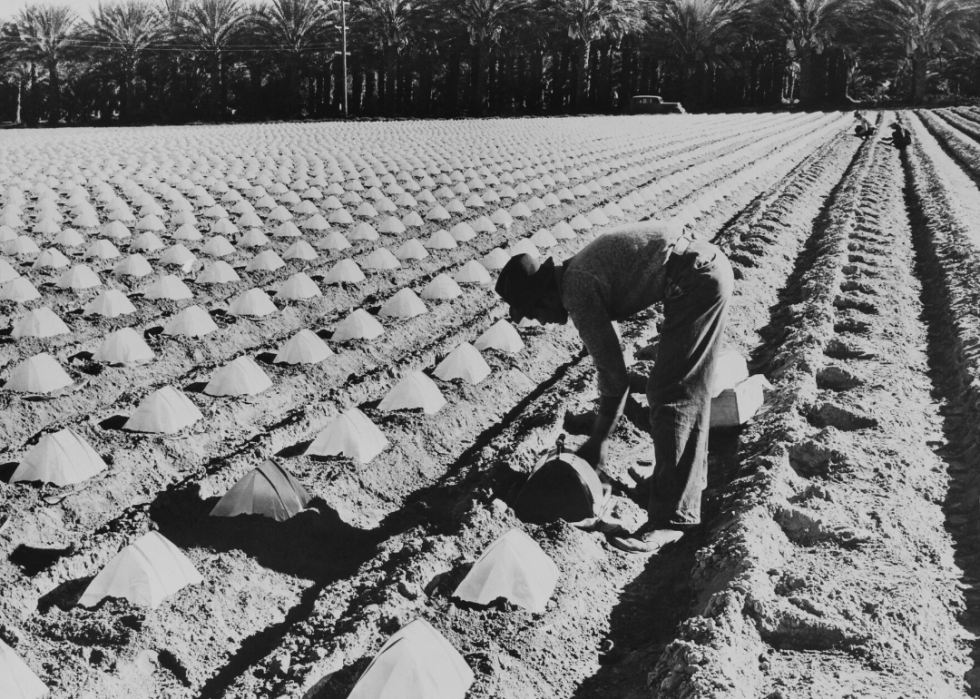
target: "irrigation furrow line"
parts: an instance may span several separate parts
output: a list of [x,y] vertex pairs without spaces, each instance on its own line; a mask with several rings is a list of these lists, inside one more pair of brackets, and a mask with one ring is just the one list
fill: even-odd
[[[730,511],[711,525],[709,544],[702,551],[694,576],[696,590],[716,590],[681,627],[678,638],[667,647],[651,675],[651,686],[667,696],[703,696],[710,685],[723,696],[739,696],[759,693],[762,681],[758,658],[764,647],[752,621],[743,613],[757,601],[773,597],[773,584],[766,571],[756,569],[752,562],[771,559],[771,544],[759,529],[775,525],[764,509],[751,503],[750,495],[765,485],[737,487],[738,480],[729,488],[739,499],[729,503]],[[861,146],[816,216],[814,230],[803,233],[806,243],[794,260],[795,270],[788,280],[789,288],[798,288],[806,304],[788,326],[774,361],[767,362],[766,374],[777,386],[768,399],[772,412],[760,420],[768,434],[783,435],[784,428],[769,424],[768,415],[794,414],[816,394],[815,374],[833,325],[833,300],[842,277],[840,269],[846,261],[848,234],[853,228],[860,184],[869,169],[874,152],[872,141]],[[738,476],[742,479],[755,468],[760,458],[742,458]],[[772,245],[784,231],[770,228]],[[687,675],[688,666],[700,668],[695,674]],[[760,432],[764,429],[757,423],[752,432]]]

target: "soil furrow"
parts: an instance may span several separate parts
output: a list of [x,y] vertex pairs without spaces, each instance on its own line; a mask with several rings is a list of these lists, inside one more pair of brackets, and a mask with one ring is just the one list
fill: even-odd
[[[660,661],[650,680],[661,696],[825,696],[843,691],[854,696],[888,696],[896,691],[943,697],[960,688],[955,668],[962,664],[954,618],[957,602],[945,558],[949,547],[935,503],[944,486],[940,463],[926,446],[937,415],[925,381],[911,379],[924,363],[924,327],[917,320],[917,282],[911,275],[911,231],[904,213],[901,167],[895,152],[879,141],[867,142],[831,198],[798,262],[798,271],[773,314],[774,326],[786,328],[768,338],[769,348],[758,354],[775,386],[768,411],[743,435],[738,476],[727,493],[724,516],[715,523],[695,568],[695,612]],[[860,305],[840,300],[865,296]]]
[[980,373],[980,330],[975,319],[977,276],[980,272],[980,262],[972,229],[977,224],[976,212],[962,207],[954,200],[958,196],[979,196],[974,184],[937,145],[926,140],[921,124],[913,119],[910,125],[919,136],[906,160],[906,198],[912,221],[919,275],[932,283],[923,286],[923,301],[930,333],[929,344],[930,372],[937,400],[941,402],[942,434],[932,445],[947,465],[951,481],[943,502],[946,525],[954,539],[955,563],[962,572],[960,579],[966,603],[959,616],[960,623],[970,632],[970,663],[965,673],[966,686],[974,697],[980,689],[980,644],[976,641],[980,625],[980,599],[976,585],[980,571],[980,540],[977,528],[980,494],[977,420],[980,415],[980,395],[976,383]]

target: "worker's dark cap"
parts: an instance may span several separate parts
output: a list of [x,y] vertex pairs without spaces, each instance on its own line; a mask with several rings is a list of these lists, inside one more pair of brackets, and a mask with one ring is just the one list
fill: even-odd
[[898,129],[902,128],[900,124],[898,122],[894,122],[890,124],[890,127],[893,129]]
[[510,305],[510,317],[515,322],[519,322],[542,293],[544,285],[554,264],[550,259],[543,265],[530,255],[523,253],[512,257],[502,269],[495,284],[495,292]]

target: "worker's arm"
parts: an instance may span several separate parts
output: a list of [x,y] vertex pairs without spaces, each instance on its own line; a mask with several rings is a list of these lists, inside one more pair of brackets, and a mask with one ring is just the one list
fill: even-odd
[[619,339],[607,310],[607,302],[602,284],[591,275],[579,274],[574,277],[566,276],[564,304],[592,359],[596,370],[600,397],[598,413],[590,437],[575,453],[595,467],[601,466],[605,458],[608,440],[614,430],[623,411],[628,393],[629,382],[625,361]]
[[623,412],[628,392],[618,399],[604,396],[600,398],[599,409],[590,437],[575,453],[595,468],[602,466],[606,459],[608,439],[614,431]]

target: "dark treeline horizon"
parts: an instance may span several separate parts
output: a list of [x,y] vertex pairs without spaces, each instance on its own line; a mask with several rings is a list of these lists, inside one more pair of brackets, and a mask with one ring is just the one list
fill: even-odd
[[[349,116],[355,117],[442,117],[624,113],[633,94],[655,94],[682,103],[688,111],[772,108],[790,104],[816,108],[885,100],[910,104],[980,98],[980,4],[975,0],[348,0],[343,7],[347,27]],[[253,5],[239,0],[126,0],[102,3],[86,18],[55,2],[30,4],[0,27],[0,121],[31,125],[114,123],[130,124],[340,117],[343,112],[341,4],[339,0],[265,0]]]

